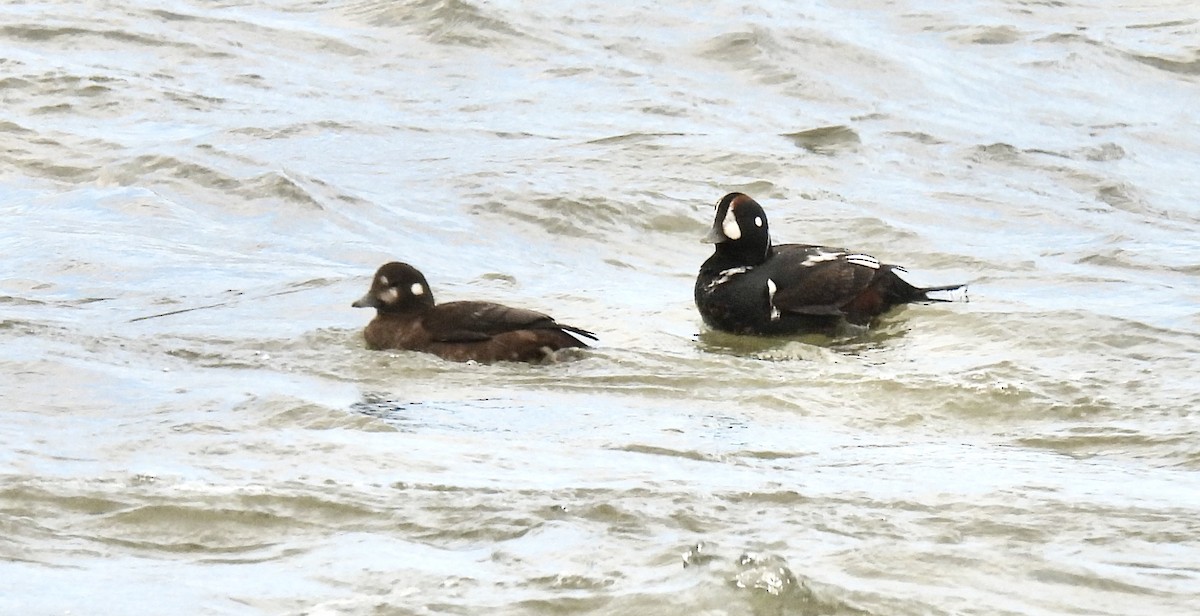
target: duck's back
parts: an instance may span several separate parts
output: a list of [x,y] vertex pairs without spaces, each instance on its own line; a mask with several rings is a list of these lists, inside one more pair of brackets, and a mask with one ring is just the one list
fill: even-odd
[[697,279],[695,290],[695,301],[706,323],[713,328],[731,332],[769,335],[802,332],[828,332],[834,330],[842,317],[849,323],[864,325],[873,318],[902,303],[925,300],[923,289],[912,286],[897,275],[897,266],[881,263],[873,257],[839,248],[798,244],[775,245],[768,258],[758,265],[723,268],[719,262],[706,263]]
[[541,361],[556,351],[565,348],[582,348],[588,346],[567,331],[594,338],[590,332],[556,323],[550,316],[535,311],[511,307],[489,302],[464,301],[439,304],[421,313],[380,313],[367,327],[364,334],[368,346],[373,349],[396,349],[428,352],[453,361],[474,361],[485,363],[500,361]]

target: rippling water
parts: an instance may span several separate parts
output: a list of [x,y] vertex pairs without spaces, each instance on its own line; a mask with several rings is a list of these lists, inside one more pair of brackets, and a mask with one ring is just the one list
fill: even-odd
[[[0,613],[617,614],[1182,614],[1200,611],[1200,388],[1195,379],[1200,341],[1200,174],[1200,19],[1193,2],[830,2],[666,6],[581,2],[132,2],[30,2],[0,6],[0,236],[5,266],[0,281]],[[752,193],[770,212],[775,240],[850,246],[908,266],[931,283],[971,282],[971,304],[908,307],[854,338],[746,339],[705,331],[690,299],[714,202],[731,189]],[[493,299],[540,310],[602,334],[599,348],[556,366],[458,365],[419,355],[365,351],[360,332],[370,315],[348,308],[382,261],[404,259],[424,270],[440,299]]]

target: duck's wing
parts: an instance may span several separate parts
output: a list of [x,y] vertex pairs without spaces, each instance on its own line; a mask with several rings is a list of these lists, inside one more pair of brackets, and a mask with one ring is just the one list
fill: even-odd
[[826,315],[840,314],[843,306],[858,296],[871,282],[879,272],[881,266],[877,259],[868,255],[831,247],[793,244],[776,245],[774,255],[767,265],[768,289],[773,307],[778,310],[797,314]]
[[548,315],[532,310],[512,307],[490,302],[474,301],[461,301],[436,305],[423,317],[423,326],[435,342],[472,342],[488,340],[496,335],[512,331],[547,329],[566,330],[595,339],[591,332],[560,324]]

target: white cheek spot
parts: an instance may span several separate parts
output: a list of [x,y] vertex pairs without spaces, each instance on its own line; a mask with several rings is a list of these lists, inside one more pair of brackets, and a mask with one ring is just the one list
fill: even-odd
[[853,254],[845,257],[845,261],[849,262],[849,263],[866,267],[873,269],[878,269],[880,265],[879,261],[875,258],[869,255],[861,254]]
[[411,293],[415,296],[420,296],[425,293],[425,289],[421,283],[413,283],[410,288]]
[[380,302],[387,304],[391,304],[395,302],[399,299],[399,292],[395,287],[390,287],[379,295]]
[[763,219],[760,217],[756,216],[754,220],[755,226],[761,228],[763,225]]
[[731,240],[738,240],[741,236],[741,229],[737,222],[734,212],[734,208],[730,206],[722,222],[722,232]]
[[768,303],[770,310],[770,320],[775,321],[782,317],[780,311],[775,306],[773,302],[773,298],[777,290],[777,286],[772,280],[768,278],[767,283],[768,299]]
[[378,277],[378,281],[380,285],[381,286],[389,286],[389,282],[385,275],[381,275]]

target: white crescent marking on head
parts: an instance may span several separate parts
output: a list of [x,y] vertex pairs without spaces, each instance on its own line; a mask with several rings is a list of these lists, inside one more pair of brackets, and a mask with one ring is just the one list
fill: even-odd
[[380,301],[386,304],[390,304],[396,302],[399,297],[399,291],[394,287],[389,287],[387,290],[379,294]]
[[736,219],[732,204],[727,211],[722,223],[722,232],[731,240],[738,240],[741,236],[741,230]]

